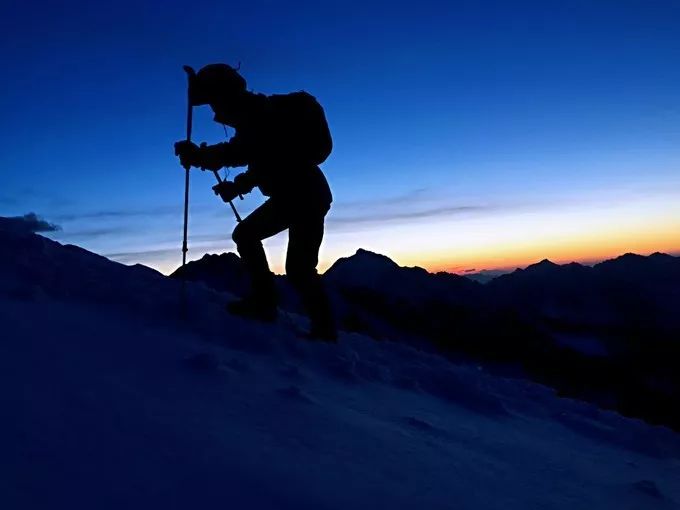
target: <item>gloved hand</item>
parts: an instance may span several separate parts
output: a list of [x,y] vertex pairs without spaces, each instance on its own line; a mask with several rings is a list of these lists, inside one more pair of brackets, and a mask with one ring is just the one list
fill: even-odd
[[183,167],[191,166],[203,169],[218,170],[224,166],[220,149],[220,144],[209,146],[204,142],[199,146],[192,142],[185,140],[174,143],[175,153],[178,156]]
[[174,143],[174,149],[175,155],[179,157],[181,165],[186,168],[191,166],[198,167],[200,166],[200,153],[201,149],[194,143],[188,140],[184,140]]
[[244,194],[248,193],[253,189],[254,185],[250,176],[247,171],[239,174],[234,177],[234,182],[238,189],[240,194]]
[[225,180],[217,184],[212,188],[215,194],[220,196],[225,203],[230,202],[236,198],[240,194],[238,190],[238,186],[234,182]]

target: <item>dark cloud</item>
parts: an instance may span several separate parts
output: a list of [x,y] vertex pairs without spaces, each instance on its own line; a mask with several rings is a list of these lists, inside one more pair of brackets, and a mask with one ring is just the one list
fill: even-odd
[[48,222],[42,219],[32,212],[22,216],[10,217],[0,217],[0,230],[9,231],[15,233],[55,232],[61,230],[59,226]]

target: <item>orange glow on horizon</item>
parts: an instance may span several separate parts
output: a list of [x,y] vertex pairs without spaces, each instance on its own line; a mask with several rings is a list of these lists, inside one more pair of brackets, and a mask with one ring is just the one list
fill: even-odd
[[636,253],[642,255],[647,255],[657,252],[676,254],[680,253],[680,226],[673,229],[664,228],[650,229],[640,232],[617,232],[606,235],[596,233],[578,238],[555,240],[537,240],[533,243],[499,246],[491,252],[466,250],[459,254],[453,253],[448,256],[443,255],[427,257],[420,260],[420,264],[415,260],[400,260],[405,265],[420,265],[431,272],[444,271],[454,273],[461,273],[470,269],[477,271],[498,269],[509,270],[530,265],[544,259],[548,259],[557,264],[564,264],[572,262],[591,263],[618,257],[626,253]]
[[[440,254],[424,254],[420,257],[385,254],[402,266],[420,266],[431,272],[446,272],[462,274],[467,270],[473,269],[477,271],[488,270],[513,270],[519,267],[525,267],[544,259],[548,259],[557,264],[575,262],[587,264],[618,257],[626,253],[645,255],[658,252],[680,255],[680,230],[673,237],[669,237],[667,242],[660,242],[658,238],[618,239],[601,240],[590,244],[584,239],[566,241],[559,245],[550,245],[538,242],[534,245],[524,245],[499,247],[491,253],[481,251],[477,253],[466,250],[462,253]],[[164,274],[170,274],[179,266],[173,261],[163,264],[153,265]],[[283,264],[277,255],[271,262],[272,270],[279,274],[283,273]],[[322,260],[319,265],[319,272],[325,272],[339,257]]]
[[[680,202],[651,200],[627,201],[594,207],[587,204],[568,208],[466,218],[446,218],[436,221],[424,221],[386,225],[366,230],[346,231],[330,229],[322,247],[319,270],[324,273],[338,258],[351,256],[360,248],[387,256],[402,266],[420,266],[432,272],[442,271],[458,273],[486,270],[511,270],[547,259],[560,264],[572,262],[592,263],[617,257],[629,252],[647,255],[656,252],[680,254]],[[280,274],[284,272],[287,237],[282,234],[264,243],[271,269]],[[206,246],[195,245],[190,252],[191,261],[200,258],[205,252],[218,253],[236,249],[226,236],[223,242]],[[174,252],[162,258],[139,260],[168,274],[178,267],[178,257]]]

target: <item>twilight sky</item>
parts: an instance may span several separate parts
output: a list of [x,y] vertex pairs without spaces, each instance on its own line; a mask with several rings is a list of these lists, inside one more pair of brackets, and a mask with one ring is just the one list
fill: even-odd
[[[592,261],[627,252],[680,251],[680,2],[673,1],[377,2],[204,2],[84,2],[14,2],[3,6],[2,56],[0,216],[33,212],[63,228],[49,237],[79,245],[125,263],[141,262],[168,273],[181,262],[183,172],[172,152],[173,142],[184,137],[186,81],[181,64],[238,63],[252,91],[282,93],[303,89],[315,95],[325,108],[336,147],[324,167],[336,199],[327,224],[321,269],[361,247],[386,254],[402,264],[457,271],[525,265],[547,257],[557,261]],[[235,249],[229,235],[235,224],[230,209],[212,194],[213,175],[192,172],[189,258]],[[208,106],[195,109],[194,140],[214,143],[225,139],[223,127],[213,122]],[[266,242],[274,269],[281,270],[287,237],[283,234]],[[264,198],[256,191],[235,205],[245,214],[260,204]]]

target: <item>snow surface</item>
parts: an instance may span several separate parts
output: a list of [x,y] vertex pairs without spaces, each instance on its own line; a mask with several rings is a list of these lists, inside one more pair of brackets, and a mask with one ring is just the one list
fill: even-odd
[[196,284],[183,284],[143,267],[126,267],[75,247],[65,247],[36,235],[0,234],[0,319],[3,325],[0,346],[0,456],[0,509],[270,508],[311,509],[377,508],[404,509],[680,509],[680,439],[671,431],[602,411],[585,403],[557,398],[550,389],[522,381],[494,378],[474,366],[460,366],[397,343],[375,341],[356,335],[342,334],[338,345],[310,343],[295,337],[293,324],[303,319],[287,315],[275,326],[235,319],[222,311],[228,297]]

